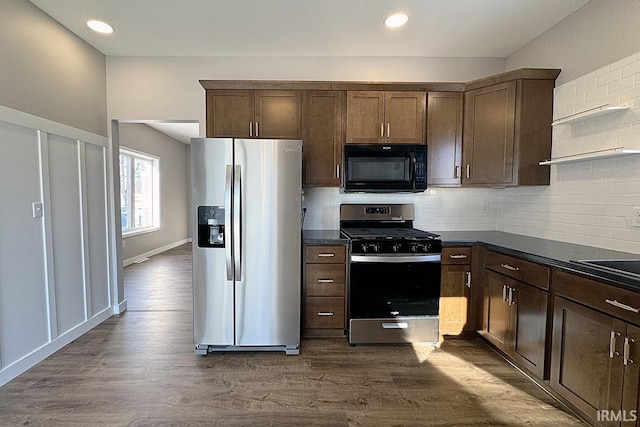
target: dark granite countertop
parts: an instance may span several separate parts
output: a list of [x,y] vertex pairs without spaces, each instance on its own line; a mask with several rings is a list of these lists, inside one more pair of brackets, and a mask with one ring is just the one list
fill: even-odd
[[302,235],[302,240],[304,244],[349,244],[349,239],[340,232],[340,230],[303,230]]
[[509,254],[531,261],[589,275],[595,278],[608,280],[635,290],[640,290],[640,279],[632,277],[607,272],[581,264],[572,262],[578,260],[627,259],[640,259],[640,255],[631,253],[611,250],[521,235],[495,231],[447,231],[437,232],[441,237],[444,246],[468,246],[476,244],[480,244],[498,252]]
[[[611,250],[588,246],[497,231],[433,231],[441,236],[443,247],[482,245],[495,251],[516,256],[526,260],[542,264],[588,275],[596,279],[606,280],[620,286],[640,291],[640,279],[632,277],[604,271],[583,264],[572,262],[578,260],[619,259],[640,259],[640,255],[631,253]],[[349,244],[349,239],[338,230],[303,230],[302,238],[303,244]]]

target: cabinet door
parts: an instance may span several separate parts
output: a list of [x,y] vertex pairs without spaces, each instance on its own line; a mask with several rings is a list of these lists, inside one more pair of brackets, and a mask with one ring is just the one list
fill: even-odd
[[428,185],[459,186],[461,181],[462,141],[462,120],[463,92],[430,92],[428,96],[427,111],[427,124],[428,168]]
[[463,184],[505,185],[513,183],[515,127],[515,114],[517,81],[512,81],[466,92],[465,97],[463,163],[465,170],[463,174]]
[[346,143],[370,143],[383,142],[385,129],[384,128],[384,111],[385,93],[380,91],[347,91],[347,104]]
[[[624,380],[622,409],[629,420],[622,423],[623,426],[640,426],[640,395],[639,391],[640,373],[640,328],[628,324],[627,328],[626,341],[622,344],[627,346],[627,363],[624,367]],[[636,414],[635,420],[631,420],[633,412]],[[623,346],[623,358],[625,349]]]
[[206,95],[206,102],[207,106],[206,119],[207,123],[206,128],[207,137],[227,137],[246,138],[250,137],[251,126],[254,120],[254,91],[250,90],[207,90]]
[[471,265],[442,265],[441,282],[441,293],[439,311],[439,317],[440,331],[441,335],[459,335],[463,332],[475,329],[470,323],[473,318],[471,311]]
[[384,131],[385,141],[389,143],[424,143],[425,119],[425,103],[426,96],[424,92],[385,92],[385,112]]
[[[624,323],[604,314],[556,296],[554,303],[553,335],[551,369],[551,386],[559,394],[591,418],[597,421],[599,410],[619,411],[621,407],[621,398],[623,371],[623,341],[626,327]],[[606,425],[617,425],[617,423],[607,423]]]
[[509,338],[510,308],[505,298],[506,292],[510,283],[508,278],[487,270],[485,277],[485,307],[483,333],[485,337],[500,349],[506,350]]
[[304,146],[303,155],[304,187],[340,187],[342,147],[344,138],[343,125],[343,111],[345,99],[345,91],[305,91],[303,97],[302,137]]
[[538,288],[516,281],[512,281],[511,330],[511,338],[509,348],[509,352],[519,364],[544,380],[544,366],[546,331],[547,313],[548,293]]
[[255,92],[255,122],[254,137],[259,138],[286,139],[301,139],[301,95],[299,91],[260,90]]

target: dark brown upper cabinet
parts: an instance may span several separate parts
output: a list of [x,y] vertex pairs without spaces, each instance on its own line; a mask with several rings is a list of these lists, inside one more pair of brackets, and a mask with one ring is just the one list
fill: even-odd
[[463,92],[429,92],[427,103],[427,138],[428,154],[427,158],[428,164],[428,185],[445,186],[461,186],[461,180],[463,109]]
[[207,137],[264,138],[291,139],[301,139],[301,91],[278,90],[206,90],[207,114]]
[[426,96],[425,92],[409,91],[347,91],[347,108],[346,143],[424,143],[425,113]]
[[304,146],[303,155],[304,187],[340,187],[341,181],[342,148],[344,139],[344,117],[345,91],[304,91],[303,96],[302,123],[302,137]]
[[464,108],[463,158],[462,185],[469,186],[500,187],[526,185],[548,185],[550,180],[549,166],[540,166],[538,162],[550,158],[551,153],[552,133],[551,125],[553,104],[553,90],[558,70],[547,70],[550,78],[520,78],[508,80],[517,72],[507,73],[501,78],[497,77],[467,84],[473,89],[465,91]]

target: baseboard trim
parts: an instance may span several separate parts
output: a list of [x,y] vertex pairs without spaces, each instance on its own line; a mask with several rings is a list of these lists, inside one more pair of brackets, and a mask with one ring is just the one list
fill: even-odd
[[126,299],[124,300],[118,304],[113,306],[113,313],[114,315],[118,315],[124,313],[127,309],[127,301]]
[[127,267],[129,265],[133,264],[146,258],[148,258],[179,246],[192,241],[191,237],[180,241],[169,244],[139,255],[128,259],[123,261],[123,267]]
[[80,324],[51,341],[7,366],[0,371],[0,386],[2,386],[53,354],[82,335],[101,323],[113,315],[113,307],[109,307],[90,319]]

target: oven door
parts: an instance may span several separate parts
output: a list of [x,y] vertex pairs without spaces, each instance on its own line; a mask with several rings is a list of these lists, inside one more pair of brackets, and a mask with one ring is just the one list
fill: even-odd
[[440,275],[441,269],[440,254],[427,254],[423,255],[351,255],[348,315],[349,319],[349,340],[350,344],[363,343],[435,342],[439,339],[438,317],[440,290]]
[[440,277],[441,269],[440,254],[427,254],[423,255],[351,255],[350,276],[349,312],[350,318],[390,318],[403,316],[438,315],[440,291]]

